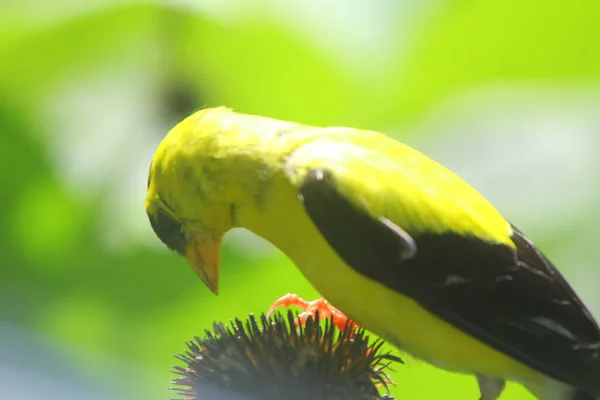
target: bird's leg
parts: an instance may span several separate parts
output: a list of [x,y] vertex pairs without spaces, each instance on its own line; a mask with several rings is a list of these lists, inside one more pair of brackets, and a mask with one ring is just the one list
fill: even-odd
[[338,309],[328,304],[326,300],[322,298],[309,302],[301,298],[295,294],[287,294],[272,304],[268,311],[267,315],[270,315],[277,307],[286,307],[295,306],[305,311],[297,317],[296,325],[304,325],[308,316],[313,316],[318,312],[321,319],[331,318],[333,323],[340,331],[344,331],[346,324],[349,324],[351,334],[357,326],[357,324],[351,320]]
[[479,374],[476,377],[478,381],[481,394],[480,400],[497,400],[500,396],[504,389],[506,384],[504,380],[494,378],[490,378]]

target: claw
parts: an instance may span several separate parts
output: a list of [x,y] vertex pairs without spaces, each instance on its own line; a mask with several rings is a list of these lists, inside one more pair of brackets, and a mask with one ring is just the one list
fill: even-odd
[[[309,302],[294,294],[289,293],[276,301],[272,304],[267,313],[268,318],[277,308],[295,306],[305,311],[298,315],[295,323],[297,327],[305,324],[308,317],[313,316],[318,312],[321,319],[326,319],[331,318],[334,325],[342,332],[343,332],[347,324],[349,328],[349,336],[351,337],[359,326],[358,324],[351,320],[338,309],[328,304],[326,300],[322,298]],[[389,385],[394,383],[387,375],[384,383]],[[378,381],[375,386],[379,387],[385,384]],[[371,348],[367,348],[367,355],[371,352]]]
[[302,298],[295,294],[288,293],[274,302],[268,310],[267,317],[269,317],[277,308],[282,307],[286,307],[295,306],[301,308],[302,310],[306,310],[310,303]]
[[338,309],[328,304],[328,302],[324,299],[319,299],[309,302],[301,298],[295,294],[287,294],[276,301],[272,304],[267,313],[267,317],[271,315],[273,311],[279,307],[286,307],[295,306],[305,311],[299,315],[296,321],[296,326],[300,325],[304,325],[308,316],[315,316],[316,312],[318,312],[321,319],[331,318],[333,322],[340,331],[344,331],[346,324],[350,326],[350,331],[352,334],[358,325],[346,316]]

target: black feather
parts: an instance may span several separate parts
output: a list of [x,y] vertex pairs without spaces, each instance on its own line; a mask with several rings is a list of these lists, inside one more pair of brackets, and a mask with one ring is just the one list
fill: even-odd
[[[413,239],[406,240],[406,231],[392,229],[379,218],[374,217],[347,199],[337,189],[332,175],[323,170],[309,172],[300,189],[306,212],[331,246],[350,267],[389,288],[412,298],[429,311],[463,331],[540,372],[578,388],[583,393],[600,397],[600,329],[587,309],[560,273],[540,251],[515,227],[512,238],[517,250],[505,245],[451,233],[413,235]],[[412,258],[403,257],[414,244],[417,250]]]

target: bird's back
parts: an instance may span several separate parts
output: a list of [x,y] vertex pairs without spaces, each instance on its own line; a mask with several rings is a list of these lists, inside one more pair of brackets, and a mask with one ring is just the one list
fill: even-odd
[[304,172],[312,168],[327,166],[337,177],[338,189],[350,198],[358,199],[367,205],[367,209],[377,210],[407,231],[418,235],[426,226],[428,231],[440,233],[450,230],[457,233],[470,234],[510,245],[508,237],[510,230],[508,222],[480,193],[451,171],[411,147],[377,132],[343,128],[324,128],[309,141],[294,149],[288,161],[288,168],[301,179]]

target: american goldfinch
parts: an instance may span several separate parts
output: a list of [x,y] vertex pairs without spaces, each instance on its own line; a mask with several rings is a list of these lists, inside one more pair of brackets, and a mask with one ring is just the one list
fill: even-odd
[[214,293],[218,294],[220,245],[222,236],[233,227],[243,227],[263,237],[284,252],[322,295],[350,318],[416,358],[450,371],[475,375],[483,400],[497,400],[507,381],[519,382],[541,400],[591,400],[600,396],[600,329],[588,310],[560,273],[523,233],[504,218],[484,197],[455,174],[415,150],[380,133],[372,131],[337,127],[315,127],[233,112],[225,107],[200,110],[175,126],[159,145],[150,167],[146,208],[152,227],[162,242],[185,257],[195,272]]

